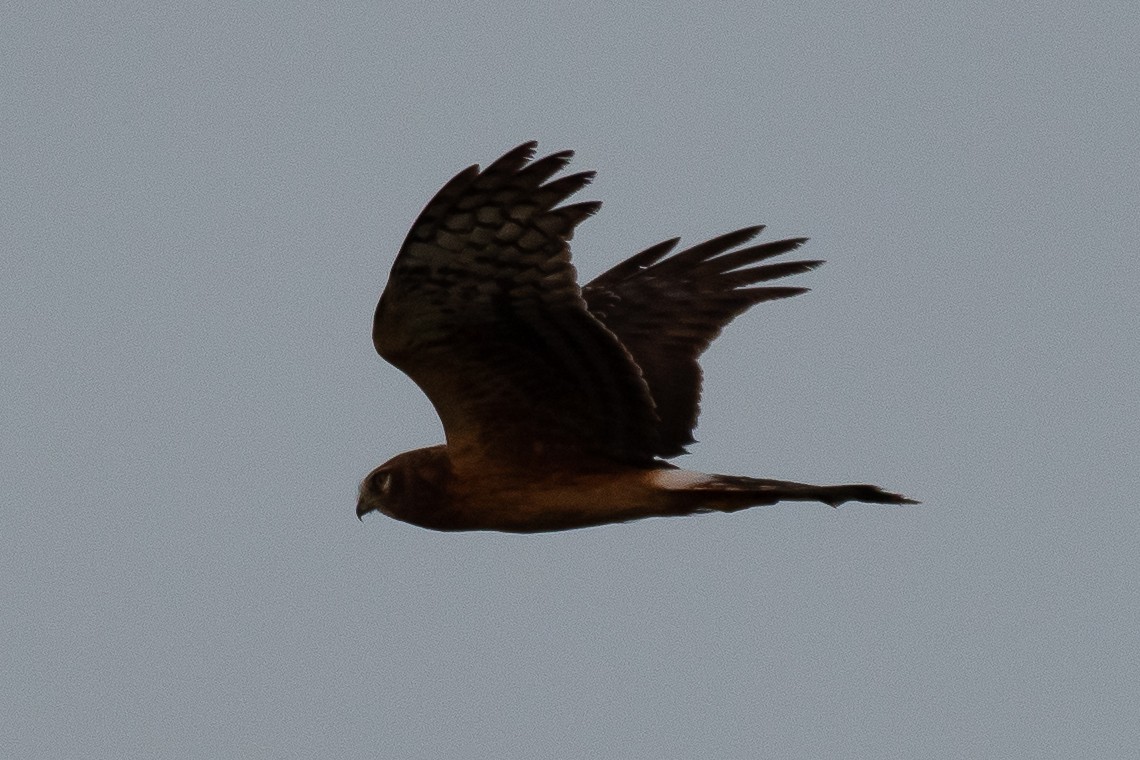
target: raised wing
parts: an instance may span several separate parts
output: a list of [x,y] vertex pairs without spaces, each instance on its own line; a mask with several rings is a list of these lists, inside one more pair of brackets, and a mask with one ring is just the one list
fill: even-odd
[[697,359],[732,319],[758,302],[799,295],[808,289],[800,287],[757,287],[753,285],[813,269],[822,261],[795,261],[757,266],[760,262],[798,248],[807,238],[793,238],[737,249],[764,228],[756,226],[729,233],[669,256],[679,239],[668,240],[651,247],[597,277],[582,290],[589,309],[618,337],[640,367],[655,403],[660,422],[657,454],[667,458],[684,452],[685,445],[695,442],[691,434],[698,418],[702,375]]
[[490,459],[508,466],[532,466],[544,456],[572,452],[636,462],[651,460],[658,449],[658,422],[650,394],[637,366],[616,337],[586,308],[570,259],[568,243],[576,226],[601,206],[595,202],[557,205],[589,183],[594,175],[588,171],[547,181],[567,164],[573,152],[563,151],[530,163],[537,145],[531,141],[511,151],[481,171],[473,165],[448,182],[427,205],[414,224],[397,257],[374,317],[373,338],[377,352],[412,378],[425,391],[442,419],[453,463],[484,467]]

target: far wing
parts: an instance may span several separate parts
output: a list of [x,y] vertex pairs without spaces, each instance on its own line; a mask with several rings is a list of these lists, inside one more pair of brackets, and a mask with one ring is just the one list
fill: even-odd
[[633,360],[615,336],[587,310],[571,263],[568,243],[576,226],[600,207],[596,201],[557,206],[593,179],[589,171],[546,181],[568,164],[572,151],[556,153],[531,163],[536,144],[527,142],[480,171],[475,165],[458,174],[430,201],[412,227],[396,259],[374,318],[373,339],[378,353],[409,375],[427,394],[442,419],[452,458],[483,467],[492,460],[501,464],[532,466],[543,457],[575,452],[628,461],[649,461],[657,448],[657,420],[650,394]]
[[680,239],[672,239],[650,247],[594,279],[582,291],[589,308],[621,341],[640,367],[655,403],[660,422],[659,456],[670,457],[684,452],[685,445],[695,442],[691,434],[698,418],[702,375],[698,359],[711,342],[732,319],[758,302],[793,296],[808,290],[801,287],[753,287],[760,283],[807,271],[823,263],[815,260],[758,265],[762,261],[798,248],[807,238],[788,239],[737,249],[764,228],[760,225],[735,231],[668,256]]

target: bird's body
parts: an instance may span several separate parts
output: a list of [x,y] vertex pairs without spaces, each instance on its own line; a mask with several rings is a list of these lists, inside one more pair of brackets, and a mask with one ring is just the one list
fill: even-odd
[[850,500],[897,504],[914,502],[868,485],[824,486],[689,472],[663,461],[684,452],[700,409],[700,354],[731,319],[756,303],[803,293],[803,288],[755,285],[816,267],[818,260],[757,265],[803,244],[799,238],[739,248],[763,228],[745,228],[670,255],[678,240],[664,241],[623,262],[580,289],[570,262],[568,242],[576,225],[596,211],[599,203],[556,205],[588,183],[593,174],[581,173],[550,180],[573,155],[567,150],[532,162],[533,142],[512,150],[484,170],[472,166],[446,184],[416,220],[397,258],[374,317],[373,340],[379,353],[418,382],[440,414],[448,444],[404,453],[375,469],[361,484],[358,516],[375,509],[397,519],[437,530],[549,531],[709,511],[731,511],[786,500],[813,500],[835,505]]
[[666,492],[652,488],[652,480],[657,473],[674,471],[598,463],[596,470],[576,461],[574,469],[529,468],[491,469],[483,468],[468,472],[455,472],[446,446],[434,446],[402,454],[380,467],[381,480],[373,490],[401,494],[402,498],[383,500],[379,509],[392,517],[428,528],[443,530],[497,530],[511,532],[553,531],[645,517],[668,508]]

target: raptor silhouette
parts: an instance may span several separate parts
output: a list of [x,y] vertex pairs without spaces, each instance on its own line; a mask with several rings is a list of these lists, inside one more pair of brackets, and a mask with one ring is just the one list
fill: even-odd
[[447,443],[403,453],[376,468],[360,484],[357,516],[376,510],[396,519],[436,530],[554,531],[661,516],[735,511],[785,500],[909,504],[917,502],[869,484],[820,485],[682,470],[664,460],[686,452],[699,411],[702,378],[698,358],[728,322],[755,304],[804,293],[806,288],[764,284],[818,267],[817,259],[764,263],[799,248],[805,237],[749,245],[763,226],[743,228],[676,252],[679,238],[663,241],[627,259],[580,289],[568,246],[576,226],[600,209],[600,202],[561,203],[592,181],[592,171],[556,177],[574,154],[564,150],[533,161],[537,143],[528,141],[484,168],[470,166],[444,185],[416,219],[398,255],[374,315],[373,342],[379,354],[413,379],[428,396],[442,420]]

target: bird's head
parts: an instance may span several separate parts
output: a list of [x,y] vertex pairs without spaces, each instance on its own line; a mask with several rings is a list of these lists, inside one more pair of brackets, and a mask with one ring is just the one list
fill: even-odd
[[434,527],[445,518],[448,502],[447,485],[451,477],[450,465],[444,446],[436,446],[403,453],[380,465],[367,475],[360,484],[356,515],[362,519],[365,513],[377,511],[395,519],[427,527]]
[[400,473],[391,467],[391,463],[387,463],[378,467],[368,474],[360,484],[358,500],[356,511],[358,518],[362,519],[364,514],[375,511],[394,517],[393,510],[397,495],[394,491]]

